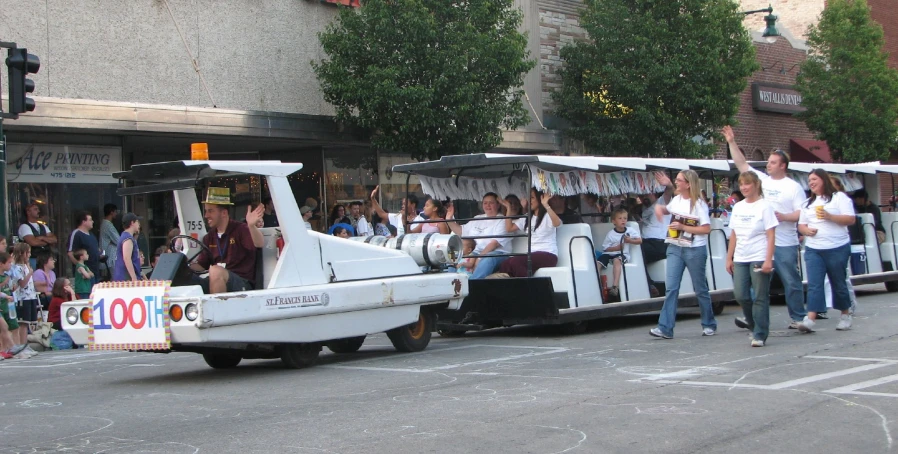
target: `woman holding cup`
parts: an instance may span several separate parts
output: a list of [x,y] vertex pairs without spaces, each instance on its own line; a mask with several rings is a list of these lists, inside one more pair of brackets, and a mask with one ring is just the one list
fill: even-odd
[[671,214],[673,219],[683,219],[690,218],[695,221],[693,225],[675,221],[669,224],[670,238],[680,238],[684,232],[692,235],[692,243],[687,246],[668,244],[666,255],[666,286],[665,299],[657,327],[650,330],[652,336],[667,339],[673,339],[680,285],[685,269],[689,270],[701,313],[702,336],[716,335],[717,325],[713,312],[706,275],[707,249],[707,239],[711,229],[708,206],[701,196],[698,174],[691,169],[681,171],[677,176],[674,183],[677,195],[666,205],[655,204],[655,216],[660,221],[666,215]]
[[818,312],[826,312],[824,281],[827,276],[833,291],[833,307],[842,312],[837,330],[847,330],[851,328],[852,318],[850,314],[850,298],[846,282],[848,261],[850,257],[850,240],[847,226],[854,224],[856,219],[852,200],[843,193],[836,190],[827,171],[815,168],[808,176],[808,184],[811,194],[801,211],[797,230],[805,237],[805,257],[808,284],[807,299],[808,314],[798,326],[799,331],[805,333],[813,332]]

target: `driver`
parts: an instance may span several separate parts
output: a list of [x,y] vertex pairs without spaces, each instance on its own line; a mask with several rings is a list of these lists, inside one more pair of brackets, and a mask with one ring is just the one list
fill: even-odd
[[256,240],[263,238],[255,224],[264,214],[264,204],[253,210],[248,209],[245,223],[230,219],[229,206],[233,205],[230,200],[230,188],[218,188],[210,187],[207,193],[207,198],[204,202],[204,217],[208,224],[209,231],[203,238],[203,243],[211,252],[212,256],[205,250],[200,252],[195,263],[190,266],[195,270],[202,271],[208,269],[209,275],[205,278],[197,278],[206,293],[220,293],[254,289],[256,248],[264,246]]

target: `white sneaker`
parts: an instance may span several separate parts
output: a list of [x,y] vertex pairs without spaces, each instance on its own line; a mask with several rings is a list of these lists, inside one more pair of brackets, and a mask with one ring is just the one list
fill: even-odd
[[756,339],[752,339],[750,345],[751,343],[751,347],[763,347],[765,344],[766,343],[762,340]]
[[709,328],[704,328],[702,334],[704,336],[712,336],[716,334],[716,330]]
[[836,328],[836,330],[842,331],[851,329],[852,319],[851,315],[844,314],[840,316],[840,320]]
[[655,327],[657,328],[652,328],[650,331],[650,335],[664,339],[672,339],[672,336],[668,336],[663,333],[660,329],[660,328]]
[[789,325],[788,324],[788,329],[799,329],[801,322],[795,321],[791,321]]
[[814,331],[813,329],[815,325],[815,321],[810,319],[806,316],[802,322],[798,326],[798,330],[803,333],[810,333]]
[[29,346],[26,346],[24,350],[22,351],[33,357],[38,355],[38,352],[34,350]]

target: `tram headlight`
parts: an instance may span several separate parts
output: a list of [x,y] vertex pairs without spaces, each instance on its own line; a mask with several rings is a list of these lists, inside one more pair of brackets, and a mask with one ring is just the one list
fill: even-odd
[[86,307],[85,307],[80,310],[80,318],[83,324],[88,325],[90,324],[90,309]]
[[68,324],[73,325],[77,323],[78,319],[78,313],[77,309],[73,307],[69,307],[66,312],[66,320]]
[[185,311],[185,317],[190,321],[195,321],[198,316],[198,308],[196,304],[191,303],[186,306]]

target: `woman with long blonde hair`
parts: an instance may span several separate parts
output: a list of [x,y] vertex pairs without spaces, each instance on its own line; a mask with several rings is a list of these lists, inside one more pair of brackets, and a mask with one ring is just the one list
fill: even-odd
[[701,312],[702,336],[711,336],[716,334],[717,324],[714,317],[706,275],[707,245],[710,228],[709,207],[702,197],[697,173],[692,170],[683,170],[677,176],[674,183],[677,194],[667,205],[656,205],[655,214],[659,222],[666,215],[671,214],[671,222],[668,227],[668,241],[666,271],[666,288],[665,299],[657,327],[650,330],[652,336],[668,339],[673,338],[680,286],[685,269],[689,270]]

